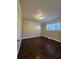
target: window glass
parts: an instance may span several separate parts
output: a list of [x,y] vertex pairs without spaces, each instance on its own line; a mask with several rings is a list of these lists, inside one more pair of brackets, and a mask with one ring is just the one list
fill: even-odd
[[47,24],[46,28],[47,27],[46,31],[47,30],[54,30],[59,31],[61,28],[61,24],[59,23],[54,23],[52,24]]

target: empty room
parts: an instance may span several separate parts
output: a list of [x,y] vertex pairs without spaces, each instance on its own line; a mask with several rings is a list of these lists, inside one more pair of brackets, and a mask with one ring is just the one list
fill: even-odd
[[17,0],[17,59],[61,59],[61,0]]

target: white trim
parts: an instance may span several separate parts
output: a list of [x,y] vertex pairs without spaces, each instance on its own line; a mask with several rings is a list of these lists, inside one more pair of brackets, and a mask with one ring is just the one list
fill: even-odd
[[39,36],[32,36],[30,37],[23,37],[20,39],[25,39],[37,37],[41,37]]
[[62,42],[54,38],[43,35],[41,36],[43,36],[56,41],[60,42]]
[[17,55],[19,52],[22,40],[17,40]]

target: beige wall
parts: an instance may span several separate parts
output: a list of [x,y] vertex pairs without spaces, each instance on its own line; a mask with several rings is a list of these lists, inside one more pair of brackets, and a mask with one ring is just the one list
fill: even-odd
[[17,40],[20,40],[22,35],[22,15],[20,3],[20,0],[17,0]]
[[30,21],[24,21],[23,26],[23,38],[27,38],[40,36],[41,31],[40,27],[41,29],[40,24],[41,23],[38,23]]
[[43,22],[42,26],[41,30],[42,29],[41,35],[51,38],[53,38],[57,40],[57,41],[61,41],[61,31],[57,31],[51,30],[53,31],[47,31],[46,28],[46,24],[44,23]]
[[[28,38],[40,36],[47,36],[47,37],[56,39],[57,41],[61,41],[61,31],[52,31],[54,30],[50,31],[47,31],[46,28],[46,23],[42,23],[42,24],[30,21],[27,21],[23,22],[23,36],[22,34],[23,38]],[[56,22],[52,22],[50,23],[54,23]],[[40,27],[40,28],[39,29],[39,27]]]
[[[61,31],[46,31],[46,23],[41,24],[39,23],[28,21],[23,22],[22,15],[21,8],[19,0],[18,1],[17,9],[18,7],[17,12],[18,12],[17,15],[17,38],[18,40],[25,37],[26,38],[35,37],[40,36],[44,35],[42,36],[47,36],[52,38],[56,38],[54,39],[61,41]],[[60,22],[60,19],[59,21],[55,20],[54,20],[52,21],[46,22],[49,23]],[[40,27],[40,28],[39,29],[39,27]]]

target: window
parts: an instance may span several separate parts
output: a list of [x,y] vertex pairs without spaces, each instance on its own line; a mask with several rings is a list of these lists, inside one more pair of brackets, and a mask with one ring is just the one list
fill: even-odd
[[55,23],[51,24],[47,24],[46,28],[48,28],[45,30],[49,31],[47,30],[52,30],[59,31],[61,28],[61,24],[59,23]]

